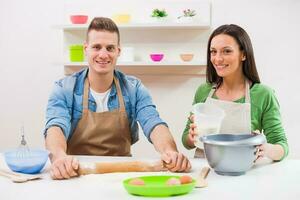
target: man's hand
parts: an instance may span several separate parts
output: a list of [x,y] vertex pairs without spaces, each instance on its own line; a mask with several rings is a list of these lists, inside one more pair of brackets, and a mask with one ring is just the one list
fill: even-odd
[[52,126],[54,127],[50,127],[47,131],[46,142],[46,148],[51,152],[50,157],[51,163],[52,163],[51,167],[50,174],[53,179],[67,179],[78,175],[77,171],[79,167],[79,163],[77,159],[73,158],[72,156],[68,156],[66,153],[67,146],[66,139],[60,127]]
[[169,151],[167,152],[162,154],[161,158],[162,160],[165,164],[164,166],[169,170],[173,172],[189,172],[191,168],[191,165],[188,159],[181,153],[179,153],[175,151]]
[[79,163],[77,159],[71,156],[67,155],[62,155],[58,157],[53,157],[53,159],[51,159],[52,163],[50,173],[52,179],[68,179],[72,177],[78,176],[78,175],[77,171],[79,167]]
[[154,128],[154,129],[151,134],[150,137],[154,145],[156,150],[161,153],[161,159],[163,162],[165,167],[169,170],[173,172],[187,172],[191,169],[191,165],[189,161],[183,154],[178,152],[175,142],[168,128],[164,125],[159,125]]

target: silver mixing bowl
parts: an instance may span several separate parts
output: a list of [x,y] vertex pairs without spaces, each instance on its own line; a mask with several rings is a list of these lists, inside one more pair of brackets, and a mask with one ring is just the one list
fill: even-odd
[[213,168],[217,174],[224,175],[236,176],[244,174],[248,170],[252,167],[256,158],[255,154],[256,152],[256,146],[262,144],[266,142],[266,137],[262,134],[257,135],[247,134],[242,134],[238,135],[234,134],[213,134],[211,135],[202,136],[200,139],[204,144],[204,150],[206,158],[211,168]]

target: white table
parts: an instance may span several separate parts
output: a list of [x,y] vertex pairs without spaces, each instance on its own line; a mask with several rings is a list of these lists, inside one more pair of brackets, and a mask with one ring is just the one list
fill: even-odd
[[[245,175],[233,177],[227,176],[221,176],[217,174],[212,170],[208,176],[208,188],[195,188],[187,195],[164,198],[163,199],[212,199],[220,200],[235,199],[262,199],[266,200],[283,199],[300,199],[300,160],[291,160],[287,159],[278,163],[271,163],[266,159],[257,164],[249,171]],[[52,180],[47,172],[49,169],[49,162],[43,172],[43,179],[31,181],[24,183],[14,183],[10,180],[0,176],[0,200],[11,200],[15,199],[22,200],[53,200],[70,199],[74,200],[79,199],[84,200],[101,199],[153,199],[131,195],[127,193],[122,184],[122,180],[132,177],[148,175],[174,174],[169,172],[133,173],[119,173],[88,175],[68,180]],[[204,159],[191,159],[193,169],[189,175],[196,177],[202,167],[208,165]],[[88,157],[79,157],[79,161],[113,161],[128,160],[128,158],[114,157]],[[0,153],[0,169],[7,169],[3,156]],[[129,158],[129,160],[141,160],[150,161],[155,159],[145,159]]]

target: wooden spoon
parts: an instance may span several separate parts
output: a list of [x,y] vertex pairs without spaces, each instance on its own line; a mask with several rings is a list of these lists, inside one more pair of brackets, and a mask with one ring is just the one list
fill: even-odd
[[197,177],[196,182],[196,186],[194,187],[199,188],[207,187],[208,184],[207,183],[206,178],[209,172],[210,172],[210,168],[208,167],[203,167],[201,170],[200,175]]
[[25,182],[30,180],[39,179],[42,177],[39,175],[26,175],[10,172],[0,169],[0,174],[1,176],[9,178],[11,180],[16,183],[20,183]]

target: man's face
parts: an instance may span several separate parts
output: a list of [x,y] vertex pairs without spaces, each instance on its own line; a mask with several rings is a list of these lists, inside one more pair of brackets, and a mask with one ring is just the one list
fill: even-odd
[[101,31],[91,30],[88,34],[88,41],[84,43],[84,47],[85,55],[86,55],[89,66],[89,68],[91,73],[96,73],[100,75],[104,75],[110,73],[112,73],[116,64],[117,60],[117,58],[120,54],[120,48],[118,44],[118,37],[117,33],[113,33],[106,31]]

